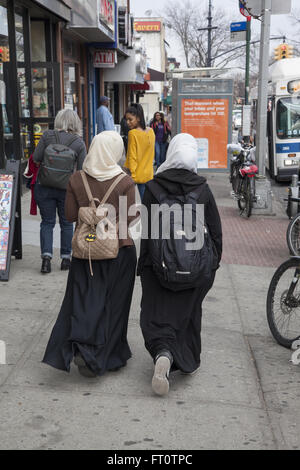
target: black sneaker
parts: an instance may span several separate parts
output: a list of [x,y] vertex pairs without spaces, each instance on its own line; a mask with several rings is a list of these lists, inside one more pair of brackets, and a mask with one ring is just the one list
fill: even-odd
[[61,269],[62,271],[69,270],[71,265],[71,260],[67,258],[63,258],[61,264]]
[[51,258],[47,256],[46,256],[42,258],[42,262],[41,273],[46,274],[51,273]]

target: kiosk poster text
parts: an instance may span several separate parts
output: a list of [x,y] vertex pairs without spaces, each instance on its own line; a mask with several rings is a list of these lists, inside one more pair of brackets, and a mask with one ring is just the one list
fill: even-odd
[[181,132],[191,134],[197,139],[198,145],[198,167],[201,168],[227,169],[228,165],[227,151],[228,137],[229,99],[204,99],[183,99],[181,110]]

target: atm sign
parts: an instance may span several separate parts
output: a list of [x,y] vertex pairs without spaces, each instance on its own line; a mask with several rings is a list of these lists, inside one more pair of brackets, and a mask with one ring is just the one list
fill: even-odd
[[161,22],[159,21],[137,21],[134,23],[134,27],[135,31],[140,32],[160,32],[161,30]]

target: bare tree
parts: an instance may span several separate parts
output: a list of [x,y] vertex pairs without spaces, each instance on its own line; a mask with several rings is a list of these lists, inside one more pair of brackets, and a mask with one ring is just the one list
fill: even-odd
[[185,0],[183,3],[178,1],[172,3],[172,5],[165,7],[164,11],[164,15],[166,22],[167,27],[169,27],[179,39],[182,45],[184,51],[187,67],[191,66],[190,65],[190,49],[189,51],[190,43],[190,39],[191,27],[193,18],[196,14],[197,17],[198,8],[194,6],[191,0]]
[[[162,13],[166,20],[166,24],[170,27],[174,34],[180,41],[184,51],[187,67],[193,66],[196,67],[204,67],[207,65],[208,51],[208,32],[202,29],[207,27],[208,10],[200,7],[198,2],[191,0],[184,0],[180,1],[172,2],[172,6],[167,6]],[[234,45],[230,41],[229,25],[232,19],[221,9],[213,9],[215,14],[213,21],[217,29],[211,31],[212,66],[220,67],[220,68],[232,63],[241,57],[245,57],[245,52],[244,47],[231,53],[230,52]]]

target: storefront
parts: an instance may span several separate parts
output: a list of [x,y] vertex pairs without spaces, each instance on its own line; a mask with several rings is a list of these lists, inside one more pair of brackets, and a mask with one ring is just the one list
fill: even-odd
[[[38,1],[0,0],[0,82],[2,111],[0,118],[3,131],[0,135],[2,155],[4,151],[7,158],[21,160],[28,158],[33,151],[40,137],[45,130],[53,127],[56,112],[61,108],[61,93],[60,66],[57,59],[57,40],[59,28],[59,21],[70,21],[70,9],[65,2],[42,0]],[[51,12],[49,4],[55,11],[55,15]],[[61,15],[57,17],[57,12]]]
[[88,81],[87,68],[87,52],[85,44],[79,41],[77,37],[73,33],[69,32],[63,31],[61,36],[62,48],[60,60],[61,64],[63,107],[71,109],[77,112],[82,122],[83,128],[83,138],[88,146],[88,87],[86,86]]
[[[72,42],[77,41],[81,43],[80,51],[85,60],[78,60],[78,49],[76,58],[76,51],[73,51],[73,57],[65,53],[65,46],[64,49],[64,95],[67,106],[76,106],[73,99],[78,96],[79,102],[77,107],[79,116],[82,108],[82,114],[85,124],[85,136],[89,142],[95,134],[96,130],[95,120],[97,107],[99,106],[100,98],[105,92],[102,67],[95,65],[95,51],[105,52],[106,50],[116,46],[116,28],[117,16],[116,12],[117,4],[116,0],[91,0],[87,3],[80,0],[70,0],[73,11],[72,21],[68,26],[67,32],[64,32],[64,38],[73,38]],[[84,73],[79,74],[78,70],[83,70],[83,66],[85,68]],[[110,94],[111,90],[105,90]]]

